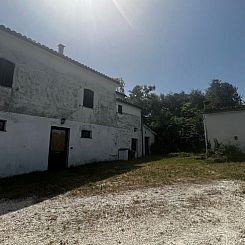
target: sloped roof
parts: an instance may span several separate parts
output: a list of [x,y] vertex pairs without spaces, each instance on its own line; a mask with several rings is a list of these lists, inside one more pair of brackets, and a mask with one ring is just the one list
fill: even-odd
[[141,107],[127,101],[127,100],[119,98],[116,98],[116,100],[120,102],[131,106],[139,109],[142,110],[142,108]]
[[144,123],[143,127],[151,132],[153,133],[151,134],[157,135],[157,133],[148,126],[145,124]]
[[5,27],[4,25],[0,25],[0,30],[8,33],[16,37],[17,38],[25,41],[32,44],[33,45],[43,49],[53,54],[66,60],[67,61],[80,67],[88,70],[99,75],[116,83],[119,84],[119,83],[117,80],[110,77],[100,72],[95,70],[92,68],[80,63],[80,62],[77,61],[72,59],[67,56],[59,54],[58,52],[48,47],[25,36],[20,33],[14,31],[9,28]]
[[219,108],[215,108],[209,107],[205,108],[204,113],[205,114],[219,113],[230,112],[234,112],[245,111],[245,105],[238,105],[240,106],[229,107]]
[[124,97],[127,97],[127,95],[121,92],[117,91],[116,90],[116,94],[120,95]]

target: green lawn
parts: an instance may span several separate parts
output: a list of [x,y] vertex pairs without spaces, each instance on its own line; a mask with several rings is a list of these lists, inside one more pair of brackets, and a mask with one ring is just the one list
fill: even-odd
[[198,183],[221,179],[238,180],[245,180],[245,163],[209,163],[205,160],[197,160],[194,156],[186,157],[177,156],[175,157],[163,157],[156,156],[127,162],[111,162],[99,163],[73,168],[58,172],[50,172],[36,173],[8,178],[0,179],[0,198],[20,198],[34,195],[41,200],[69,191],[71,195],[91,195],[103,193],[114,192],[131,189],[158,186],[180,182],[194,182]]

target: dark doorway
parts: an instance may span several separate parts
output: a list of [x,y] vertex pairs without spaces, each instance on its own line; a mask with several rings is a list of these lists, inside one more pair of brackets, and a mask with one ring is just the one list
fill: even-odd
[[49,162],[48,166],[49,170],[52,170],[63,169],[67,167],[68,154],[69,144],[69,139],[70,129],[66,128],[56,127],[51,127],[50,139],[49,156]]
[[129,156],[129,160],[134,159],[137,157],[137,139],[133,138],[131,140],[131,150]]
[[131,146],[131,150],[135,152],[137,152],[137,139],[133,138],[132,137]]
[[148,156],[150,155],[149,142],[149,137],[145,137],[145,155]]

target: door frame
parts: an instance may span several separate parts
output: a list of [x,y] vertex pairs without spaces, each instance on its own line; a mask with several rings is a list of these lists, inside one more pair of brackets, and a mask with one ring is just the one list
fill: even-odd
[[51,150],[52,134],[52,130],[54,129],[58,130],[62,130],[66,132],[66,137],[65,141],[66,147],[66,155],[65,164],[64,168],[67,168],[68,166],[69,149],[70,135],[70,128],[61,127],[55,126],[51,126],[50,130],[49,147],[48,164],[48,170],[50,170],[50,164],[51,166],[50,157]]

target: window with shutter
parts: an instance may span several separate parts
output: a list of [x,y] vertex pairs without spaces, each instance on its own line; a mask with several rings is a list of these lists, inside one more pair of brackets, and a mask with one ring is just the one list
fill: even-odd
[[2,58],[0,58],[0,86],[11,88],[12,88],[13,80],[13,76],[14,72],[15,64]]
[[122,114],[122,105],[118,105],[118,113],[121,114]]
[[84,107],[93,108],[94,97],[94,93],[93,91],[88,89],[84,89],[83,105]]

